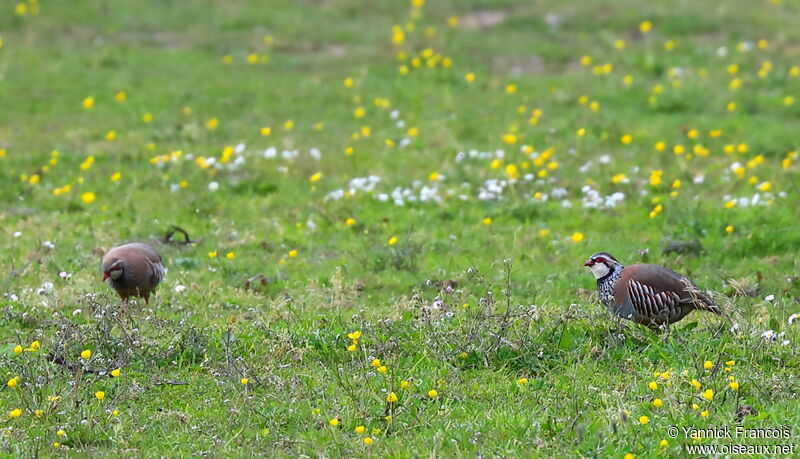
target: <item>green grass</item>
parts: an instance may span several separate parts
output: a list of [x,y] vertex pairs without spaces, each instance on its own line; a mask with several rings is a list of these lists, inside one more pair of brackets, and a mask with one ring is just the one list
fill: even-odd
[[[444,456],[648,456],[686,454],[685,445],[726,443],[668,436],[668,426],[798,426],[798,323],[787,319],[799,310],[798,158],[791,162],[800,114],[800,91],[797,6],[789,2],[598,1],[594,2],[429,1],[416,17],[409,3],[344,0],[255,2],[123,0],[114,2],[40,2],[38,13],[14,14],[15,2],[5,2],[0,15],[0,287],[2,370],[19,385],[0,389],[0,450],[7,455],[111,455]],[[695,312],[664,335],[614,320],[593,294],[595,281],[582,262],[595,250],[608,250],[625,263],[667,264],[713,292],[739,328],[715,316]],[[149,310],[140,303],[125,310],[100,278],[101,255],[117,243],[146,241],[159,248],[169,272]],[[624,193],[614,207],[587,207],[586,185],[604,197]],[[425,186],[437,200],[392,202],[395,188],[419,198]],[[194,244],[164,242],[171,225],[186,229]],[[378,176],[374,190],[349,192],[352,178]],[[481,199],[489,180],[506,181],[497,199]],[[392,43],[392,26],[414,23],[402,44]],[[245,150],[221,165],[226,148],[242,144]],[[675,242],[697,248],[683,254],[665,250]],[[643,36],[637,31],[642,20],[652,20],[653,30]],[[440,56],[432,69],[426,66],[425,49]],[[596,75],[593,66],[612,63],[610,74]],[[736,412],[746,405],[758,412],[740,420]],[[354,353],[347,349],[356,330],[362,333]],[[651,184],[651,171],[662,170],[661,184]],[[15,354],[36,339],[40,349]],[[542,110],[537,125],[528,122],[534,109]],[[165,165],[156,158],[180,151]],[[497,24],[475,27],[492,15]],[[199,156],[217,161],[201,168]],[[267,61],[249,65],[249,54]]]

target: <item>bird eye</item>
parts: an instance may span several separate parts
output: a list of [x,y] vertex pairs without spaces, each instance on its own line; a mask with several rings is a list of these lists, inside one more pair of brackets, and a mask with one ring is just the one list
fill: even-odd
[[594,261],[597,263],[604,263],[606,261],[605,258],[601,257],[596,257]]

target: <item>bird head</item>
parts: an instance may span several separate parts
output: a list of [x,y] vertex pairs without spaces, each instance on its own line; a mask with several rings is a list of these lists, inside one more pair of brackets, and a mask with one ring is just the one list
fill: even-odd
[[612,255],[606,252],[596,252],[590,256],[588,260],[583,264],[592,271],[596,279],[600,279],[604,277],[621,265],[619,261]]
[[116,280],[120,278],[124,272],[124,263],[122,260],[118,260],[105,267],[104,265],[103,274],[103,280],[104,282],[108,279]]

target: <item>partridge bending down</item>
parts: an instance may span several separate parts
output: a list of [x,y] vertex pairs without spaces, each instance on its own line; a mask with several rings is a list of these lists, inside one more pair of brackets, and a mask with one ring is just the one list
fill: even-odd
[[692,281],[670,269],[660,266],[645,264],[638,264],[625,267],[613,256],[606,252],[596,252],[584,264],[592,271],[597,280],[597,288],[601,301],[614,313],[622,317],[654,329],[664,324],[671,324],[681,319],[694,309],[708,311],[724,316],[718,305],[706,294],[700,291]]
[[123,301],[127,301],[129,297],[141,297],[149,307],[149,297],[166,275],[162,263],[162,259],[156,249],[145,243],[129,243],[112,248],[103,258],[103,281],[115,289]]

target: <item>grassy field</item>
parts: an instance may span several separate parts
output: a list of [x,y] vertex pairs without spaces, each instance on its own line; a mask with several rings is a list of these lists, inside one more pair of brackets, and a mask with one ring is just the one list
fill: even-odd
[[[0,364],[7,382],[0,390],[0,450],[4,455],[183,456],[523,456],[646,457],[685,455],[687,446],[731,444],[727,441],[670,435],[669,426],[774,428],[799,425],[800,263],[798,122],[800,118],[800,10],[793,1],[515,1],[217,0],[11,1],[0,2]],[[610,251],[624,263],[648,262],[670,266],[712,292],[733,320],[696,312],[664,334],[614,320],[595,295],[595,279],[582,264],[592,252]],[[150,242],[162,253],[168,273],[149,309],[141,302],[125,310],[100,275],[102,253],[126,240]],[[797,444],[796,428],[792,435],[766,444]],[[732,444],[757,445],[766,440],[739,439]]]

